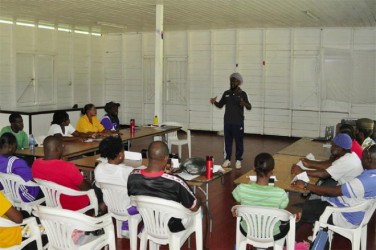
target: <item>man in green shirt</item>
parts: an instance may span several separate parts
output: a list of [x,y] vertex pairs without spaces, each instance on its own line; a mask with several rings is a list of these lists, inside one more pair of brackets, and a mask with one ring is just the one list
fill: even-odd
[[16,138],[17,142],[17,150],[24,148],[28,148],[29,147],[29,143],[28,136],[23,130],[24,127],[23,120],[20,114],[16,113],[12,113],[9,117],[10,126],[3,127],[0,133],[0,137],[3,134],[8,132],[13,134]]

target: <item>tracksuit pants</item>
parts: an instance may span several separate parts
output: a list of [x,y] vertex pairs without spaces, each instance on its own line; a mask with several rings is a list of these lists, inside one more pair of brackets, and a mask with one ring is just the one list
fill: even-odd
[[231,161],[233,140],[235,140],[236,146],[236,160],[240,160],[241,162],[244,149],[243,147],[244,129],[244,124],[226,124],[225,122],[224,127],[225,147],[225,159],[226,159]]

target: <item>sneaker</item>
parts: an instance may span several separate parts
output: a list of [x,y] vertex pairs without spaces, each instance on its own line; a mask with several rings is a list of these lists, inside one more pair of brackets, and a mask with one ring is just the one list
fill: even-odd
[[237,160],[236,163],[236,167],[235,165],[236,169],[240,169],[242,166],[241,165],[241,161]]
[[226,167],[231,167],[231,161],[229,160],[224,160],[226,161],[222,164],[222,167],[228,168]]

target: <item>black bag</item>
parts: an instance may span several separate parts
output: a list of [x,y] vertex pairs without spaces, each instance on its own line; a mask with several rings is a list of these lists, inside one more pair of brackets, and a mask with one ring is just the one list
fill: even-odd
[[183,162],[180,166],[181,169],[189,174],[194,175],[202,175],[206,173],[206,163],[205,159],[197,157],[191,157],[193,158],[189,158]]
[[329,242],[329,238],[328,229],[326,228],[320,228],[320,229],[317,233],[316,237],[314,241],[311,245],[310,250],[329,250],[330,243]]

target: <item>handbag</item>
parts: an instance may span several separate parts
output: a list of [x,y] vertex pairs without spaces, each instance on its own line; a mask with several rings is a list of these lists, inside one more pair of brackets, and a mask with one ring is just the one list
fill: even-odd
[[330,242],[329,244],[329,239],[328,228],[321,228],[317,233],[315,239],[311,245],[310,250],[329,250]]

